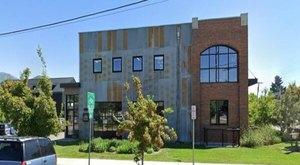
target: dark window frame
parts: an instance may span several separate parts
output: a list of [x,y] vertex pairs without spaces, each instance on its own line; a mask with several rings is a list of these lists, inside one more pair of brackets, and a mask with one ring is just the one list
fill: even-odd
[[[122,57],[115,57],[113,58],[112,59],[112,72],[122,72]],[[115,70],[114,66],[115,68],[114,61],[115,60],[116,60],[119,59],[121,60],[120,66],[121,64],[120,69],[121,70]]]
[[[97,124],[94,123],[94,126],[93,131],[98,131],[102,132],[111,131],[117,131],[118,125],[119,125],[118,122],[115,121],[114,118],[115,117],[121,120],[122,118],[122,102],[118,102],[114,101],[110,102],[104,102],[100,101],[102,102],[96,102],[95,104],[94,117],[94,121],[97,121]],[[105,106],[110,106],[113,105],[115,109],[110,109],[113,111],[109,111],[109,107],[104,108],[100,108],[98,107]],[[100,122],[101,120],[102,122],[102,123]],[[105,120],[106,122],[103,121]]]
[[[210,114],[209,112],[210,116],[209,118],[210,120],[210,125],[228,125],[229,123],[229,101],[227,100],[210,100]],[[227,110],[226,119],[226,123],[221,123],[220,121],[220,117],[223,115],[220,115],[220,102],[227,102]],[[216,123],[212,123],[212,119],[211,112],[212,114],[211,106],[212,102],[216,102],[217,106],[216,104],[217,111],[215,115],[216,115]]]
[[[154,71],[163,71],[165,67],[164,66],[165,63],[164,56],[163,54],[158,54],[160,55],[154,55],[153,58],[153,65]],[[163,58],[162,61],[163,59],[163,64],[162,69],[156,69],[155,60],[156,57],[163,57]]]
[[[132,59],[132,71],[135,72],[139,72],[143,71],[143,56],[133,56]],[[140,70],[136,70],[134,67],[135,65],[134,64],[134,60],[137,58],[141,58],[141,69]]]
[[[102,65],[103,63],[102,58],[95,58],[97,59],[93,59],[93,73],[102,73],[102,67],[103,69]],[[99,60],[101,61],[101,70],[99,71],[95,71],[95,61],[96,61]]]
[[[239,55],[238,51],[231,47],[226,45],[216,45],[209,47],[202,52],[200,54],[200,59],[199,57],[200,65],[199,67],[200,71],[199,73],[200,83],[206,84],[204,83],[235,83],[239,82]],[[201,64],[201,57],[208,57],[208,67],[202,67]],[[225,55],[227,59],[227,66],[225,67],[220,66],[221,57],[225,57],[223,56]],[[232,55],[236,55],[236,64],[233,65],[235,66],[230,66],[230,58],[228,58]],[[201,77],[201,72],[203,71],[204,73],[205,69],[208,73],[207,81],[204,81]],[[230,70],[234,70],[232,69],[236,69],[236,80],[230,80],[232,74],[230,74]],[[221,73],[224,69],[226,71],[227,77],[226,81],[221,81]],[[223,48],[225,47],[227,50],[227,52],[218,52],[220,51],[220,47]],[[214,61],[215,66],[211,66],[211,59],[214,57],[215,63]],[[211,70],[215,70],[213,74],[211,74]],[[210,76],[214,74],[214,78]],[[214,51],[212,53],[211,49],[212,50]]]

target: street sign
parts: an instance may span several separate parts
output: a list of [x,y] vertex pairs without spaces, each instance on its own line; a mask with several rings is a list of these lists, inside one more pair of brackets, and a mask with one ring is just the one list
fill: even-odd
[[192,105],[191,108],[191,112],[192,126],[192,147],[193,151],[192,158],[192,164],[194,165],[194,158],[195,156],[194,157],[195,153],[194,155],[195,145],[195,131],[193,130],[195,130],[194,126],[195,128],[194,124],[196,117],[196,105]]
[[90,129],[89,134],[89,150],[88,161],[88,165],[90,165],[90,158],[91,144],[92,128],[93,112],[94,112],[95,104],[95,93],[89,92],[87,94],[87,104],[89,116]]
[[89,119],[92,119],[93,117],[93,113],[95,106],[95,93],[89,92],[87,94],[87,104],[89,115]]
[[196,105],[192,105],[191,108],[191,119],[194,120],[196,119]]

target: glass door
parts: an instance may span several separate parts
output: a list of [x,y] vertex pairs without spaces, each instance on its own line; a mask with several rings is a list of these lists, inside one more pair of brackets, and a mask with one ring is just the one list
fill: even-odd
[[79,128],[78,127],[78,105],[79,101],[78,95],[66,95],[66,120],[68,123],[66,130],[66,137],[70,137],[74,138],[78,137],[78,132]]

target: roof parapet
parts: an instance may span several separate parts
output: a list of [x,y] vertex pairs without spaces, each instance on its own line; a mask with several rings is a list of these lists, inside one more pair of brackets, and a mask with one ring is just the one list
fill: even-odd
[[247,26],[248,24],[248,13],[243,13],[240,15],[241,19],[241,26]]
[[192,29],[198,29],[198,17],[193,17],[192,20]]

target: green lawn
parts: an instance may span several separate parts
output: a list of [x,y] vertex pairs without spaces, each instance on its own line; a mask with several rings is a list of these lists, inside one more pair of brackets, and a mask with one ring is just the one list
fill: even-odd
[[[286,165],[300,165],[300,152],[291,152],[290,144],[286,143],[281,143],[275,145],[256,148],[253,149],[249,148],[196,148],[195,153],[195,161],[205,163],[236,163],[259,164]],[[191,162],[192,158],[192,150],[190,149],[191,145],[187,144],[169,144],[163,149],[158,153],[147,155],[146,156],[145,160],[158,161],[189,162]],[[87,158],[89,153],[83,153],[78,151],[78,142],[58,142],[55,147],[58,157],[63,158]],[[132,160],[133,155],[129,154],[100,153],[91,153],[91,158],[113,159],[117,159]]]

